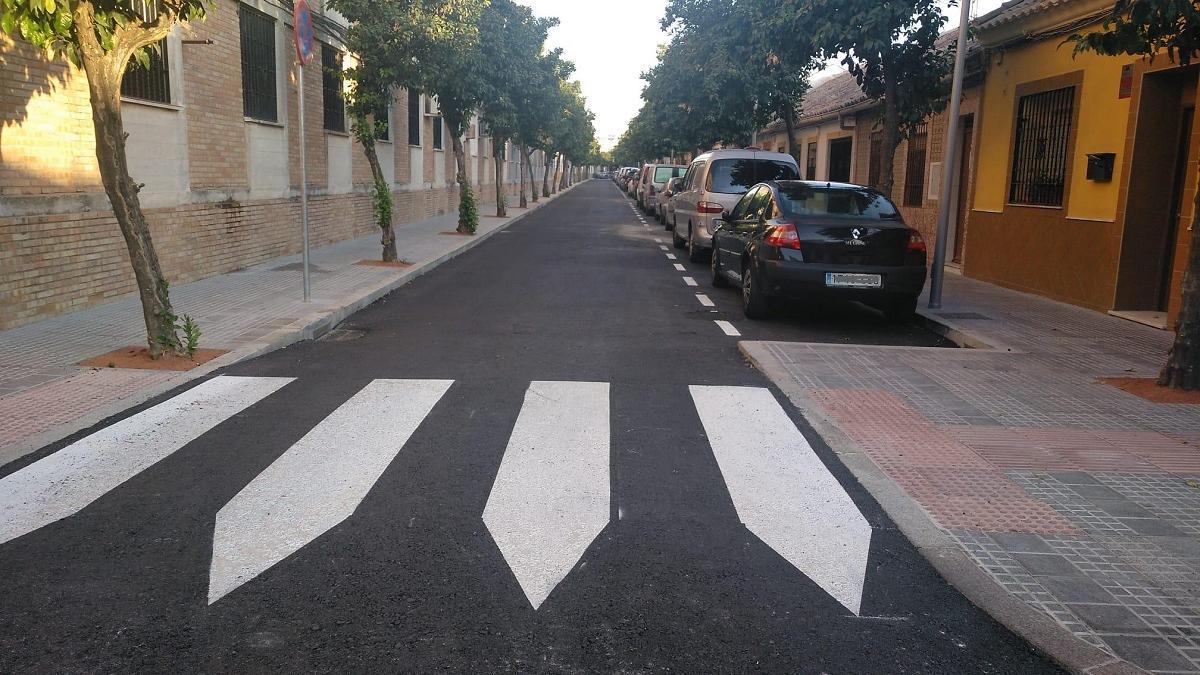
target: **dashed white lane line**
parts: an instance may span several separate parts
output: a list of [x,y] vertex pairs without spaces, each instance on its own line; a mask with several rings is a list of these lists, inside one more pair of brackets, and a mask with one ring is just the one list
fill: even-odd
[[694,278],[684,276],[683,280],[686,285],[690,287],[695,287],[699,285]]
[[677,260],[677,257],[673,254],[669,253],[665,256],[670,260]]
[[654,238],[655,243],[660,244],[664,244],[665,242],[663,239],[659,238],[655,237],[657,238]]
[[681,264],[676,263],[675,262],[674,267],[676,271],[682,272],[686,271],[686,267]]
[[663,251],[668,251],[669,249],[664,245],[660,245],[659,248]]
[[696,297],[701,304],[705,307],[714,307],[715,303],[705,294],[697,294]]
[[729,321],[717,320],[715,322],[727,336],[734,337],[739,337],[742,335]]
[[260,474],[218,512],[214,530],[208,604],[212,604],[350,517],[452,382],[437,380],[375,380],[329,415]]
[[0,544],[75,514],[102,496],[206,433],[229,418],[272,394],[294,380],[290,378],[220,376],[90,435],[0,480]]

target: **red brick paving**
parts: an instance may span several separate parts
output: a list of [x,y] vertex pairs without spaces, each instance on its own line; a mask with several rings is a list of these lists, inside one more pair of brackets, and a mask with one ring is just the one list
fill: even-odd
[[1003,467],[932,423],[894,394],[876,390],[813,390],[810,395],[889,477],[925,508],[939,525],[945,529],[1075,535],[1080,532],[1047,505],[1035,499],[1005,475]]

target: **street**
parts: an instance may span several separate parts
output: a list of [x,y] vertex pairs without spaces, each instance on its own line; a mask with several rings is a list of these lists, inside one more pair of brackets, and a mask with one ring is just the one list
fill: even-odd
[[878,313],[859,306],[801,308],[761,324],[742,318],[736,290],[711,288],[707,266],[687,262],[658,223],[641,219],[610,181],[593,180],[351,318],[327,336],[245,362],[0,468],[0,575],[11,580],[0,608],[0,672],[189,671],[388,671],[1011,673],[1056,672],[1054,666],[944,582],[781,394],[738,354],[738,339],[948,346],[920,326],[889,326]]

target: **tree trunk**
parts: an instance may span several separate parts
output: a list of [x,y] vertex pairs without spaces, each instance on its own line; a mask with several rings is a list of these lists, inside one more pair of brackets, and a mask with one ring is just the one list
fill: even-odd
[[[551,196],[549,181],[549,177],[551,166],[551,162],[546,162],[544,166],[542,186],[542,190],[543,196],[547,198]],[[557,161],[556,157],[555,161]]]
[[881,148],[879,182],[879,189],[884,195],[894,199],[893,191],[894,185],[894,162],[895,154],[900,142],[899,123],[899,111],[897,97],[897,85],[886,60],[884,66],[884,116],[881,137]]
[[469,179],[464,146],[462,140],[462,129],[455,124],[451,129],[452,135],[452,147],[456,165],[456,182],[459,188],[459,216],[457,230],[459,234],[474,234],[477,227],[477,217],[473,194]]
[[563,155],[562,162],[562,169],[560,183],[560,190],[565,190],[569,185],[569,173],[571,165],[570,161]]
[[795,115],[791,105],[787,104],[781,112],[786,133],[787,153],[799,162],[800,161],[798,145],[796,140]]
[[1200,192],[1198,192],[1195,201],[1189,254],[1181,289],[1181,309],[1176,329],[1176,337],[1168,358],[1168,362],[1161,372],[1159,379],[1160,386],[1192,391],[1200,390]]
[[519,145],[520,155],[518,164],[519,184],[519,204],[520,208],[528,208],[528,203],[525,189],[526,183],[526,173],[524,165],[527,153],[526,146],[524,142]]
[[374,187],[373,204],[376,222],[381,231],[382,262],[394,262],[398,260],[394,228],[392,224],[392,208],[391,191],[381,168],[376,149],[373,124],[369,124],[366,119],[357,119],[355,128],[366,131],[356,134],[359,141],[362,146],[372,174]]
[[534,151],[528,151],[525,160],[530,186],[531,197],[533,203],[537,203],[540,197],[535,178],[532,163],[532,155]]
[[496,206],[496,217],[507,217],[504,175],[504,143],[502,139],[493,137],[492,141],[493,149],[493,157],[495,172]]
[[[90,46],[85,44],[81,50],[81,58],[87,77],[95,136],[98,166],[104,188],[126,244],[138,289],[146,329],[149,352],[153,359],[159,359],[164,352],[181,353],[183,348],[178,337],[175,315],[169,297],[168,284],[163,276],[138,194],[141,187],[129,176],[126,152],[126,134],[123,128],[120,104],[120,85],[125,65],[115,50],[106,53],[96,44]],[[78,27],[82,31],[93,31],[89,10],[86,25]]]

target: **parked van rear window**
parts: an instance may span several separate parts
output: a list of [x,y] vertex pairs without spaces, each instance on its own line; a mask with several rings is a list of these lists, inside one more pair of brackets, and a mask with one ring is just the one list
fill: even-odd
[[684,167],[656,167],[653,183],[666,183],[672,178],[677,177],[682,175],[684,171]]
[[756,183],[779,180],[796,180],[800,178],[795,167],[787,162],[758,159],[725,159],[713,162],[709,175],[709,191],[724,194],[743,194]]
[[807,216],[849,218],[865,220],[888,220],[897,219],[899,215],[891,202],[878,193],[872,191],[860,189],[828,187],[815,187],[802,183],[781,185],[779,191],[781,210],[790,215],[801,217]]

